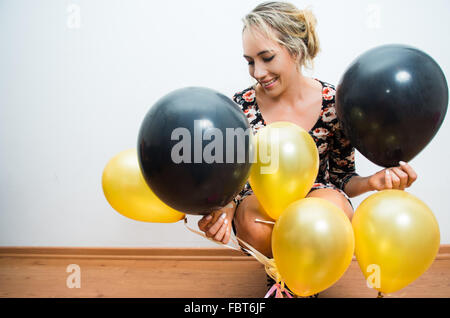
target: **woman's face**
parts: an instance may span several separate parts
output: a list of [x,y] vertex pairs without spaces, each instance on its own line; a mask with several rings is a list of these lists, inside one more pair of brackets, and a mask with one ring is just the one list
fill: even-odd
[[295,58],[291,56],[287,49],[276,42],[266,37],[259,31],[251,32],[246,28],[243,33],[243,43],[244,57],[248,62],[250,75],[261,84],[261,87],[268,96],[276,97],[283,93],[292,81],[298,77],[297,62]]

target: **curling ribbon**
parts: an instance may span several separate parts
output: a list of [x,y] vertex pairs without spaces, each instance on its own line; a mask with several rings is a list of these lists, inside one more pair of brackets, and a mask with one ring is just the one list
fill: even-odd
[[281,285],[277,283],[275,283],[269,290],[264,297],[264,298],[268,298],[269,297],[276,291],[276,295],[275,298],[284,298],[283,295],[283,291],[287,297],[289,298],[293,298],[289,292],[289,291],[285,289],[283,290]]
[[[237,240],[243,244],[247,248],[241,247],[243,250],[252,256],[261,263],[264,267],[267,274],[276,282],[269,291],[266,295],[265,298],[269,297],[276,289],[276,298],[283,298],[282,293],[284,292],[289,298],[293,298],[292,297],[288,290],[285,288],[285,284],[280,275],[276,266],[274,259],[270,259],[258,251],[249,244],[244,241],[236,236],[235,236]],[[187,218],[185,215],[184,220],[184,224],[186,228],[192,232],[205,238],[219,245],[224,246],[231,249],[240,251],[240,249],[214,240],[208,237],[203,233],[194,229],[190,228],[187,224]],[[231,240],[239,247],[239,243],[231,237]],[[262,220],[257,220],[260,222]]]

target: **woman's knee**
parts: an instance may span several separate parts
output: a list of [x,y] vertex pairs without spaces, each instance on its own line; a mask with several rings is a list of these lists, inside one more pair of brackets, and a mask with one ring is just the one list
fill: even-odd
[[329,201],[339,207],[348,217],[351,222],[354,212],[354,211],[351,205],[348,201],[345,196],[338,191],[330,188],[325,188],[323,189],[317,189],[313,191],[312,191],[306,196],[309,197],[317,197],[322,198]]
[[271,237],[273,226],[272,224],[257,222],[257,219],[268,221],[270,219],[265,214],[255,196],[252,195],[245,198],[238,207],[234,218],[236,230],[236,236],[243,240],[262,253],[271,258]]

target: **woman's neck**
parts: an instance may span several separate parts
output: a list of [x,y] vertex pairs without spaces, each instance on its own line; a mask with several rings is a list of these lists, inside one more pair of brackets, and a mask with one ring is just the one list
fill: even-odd
[[310,100],[312,96],[314,96],[319,88],[320,83],[313,79],[308,77],[306,77],[299,73],[298,76],[295,76],[288,87],[279,95],[275,97],[272,97],[265,94],[260,85],[259,88],[259,93],[264,95],[263,97],[269,104],[286,105],[294,108],[298,104],[302,104],[306,101]]

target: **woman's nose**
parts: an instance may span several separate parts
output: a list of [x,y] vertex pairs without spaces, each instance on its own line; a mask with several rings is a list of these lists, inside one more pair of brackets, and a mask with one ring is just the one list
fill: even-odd
[[254,72],[253,77],[258,80],[262,79],[267,75],[267,71],[265,67],[259,63],[255,63]]

